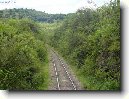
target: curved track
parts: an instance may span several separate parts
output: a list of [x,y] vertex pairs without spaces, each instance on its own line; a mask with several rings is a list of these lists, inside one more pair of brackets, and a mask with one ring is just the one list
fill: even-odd
[[60,57],[55,51],[51,50],[50,52],[51,56],[50,59],[51,57],[51,64],[50,68],[51,74],[51,84],[49,90],[82,90],[82,88],[79,81],[77,79],[70,68],[63,59],[63,58]]

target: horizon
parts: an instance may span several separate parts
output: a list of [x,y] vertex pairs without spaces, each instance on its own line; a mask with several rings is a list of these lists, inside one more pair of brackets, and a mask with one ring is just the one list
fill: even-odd
[[12,9],[14,8],[18,9],[20,8],[27,9],[25,8],[30,9],[35,9],[36,11],[40,11],[50,14],[63,14],[74,13],[79,9],[83,7],[88,8],[94,9],[103,5],[106,3],[108,3],[111,1],[109,0],[37,0],[39,1],[33,0],[26,0],[28,1],[24,0],[0,0],[0,10],[8,9]]

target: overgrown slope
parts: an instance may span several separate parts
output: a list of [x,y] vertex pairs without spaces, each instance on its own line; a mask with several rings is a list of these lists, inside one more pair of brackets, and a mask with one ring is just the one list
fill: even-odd
[[47,89],[47,83],[48,75],[46,67],[47,61],[48,63],[47,54],[47,50],[46,50],[44,42],[39,39],[38,37],[40,36],[41,30],[37,23],[27,19],[18,20],[14,19],[0,19],[0,89],[19,90],[42,90]]
[[120,90],[120,9],[119,0],[117,3],[113,2],[112,1],[109,5],[105,5],[100,8],[96,10],[86,9],[84,8],[77,11],[76,14],[71,16],[65,20],[62,26],[55,30],[55,34],[52,38],[51,45],[57,50],[66,58],[76,71],[77,74],[79,78],[82,82],[87,90]]

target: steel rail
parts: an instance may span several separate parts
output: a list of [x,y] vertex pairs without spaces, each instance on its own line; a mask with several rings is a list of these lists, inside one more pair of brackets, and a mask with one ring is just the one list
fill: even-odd
[[64,64],[61,60],[59,57],[59,59],[64,69],[66,74],[67,74],[67,76],[69,79],[72,85],[74,90],[77,90],[77,88],[75,84],[74,83],[74,82],[70,76],[70,75],[66,68]]

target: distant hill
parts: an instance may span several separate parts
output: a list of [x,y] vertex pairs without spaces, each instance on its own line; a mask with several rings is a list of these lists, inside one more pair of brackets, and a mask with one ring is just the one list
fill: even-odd
[[21,8],[19,9],[13,8],[15,9],[10,9],[0,10],[0,18],[12,18],[16,19],[29,18],[35,21],[43,22],[52,23],[55,21],[62,20],[64,19],[66,15],[64,14],[49,14],[41,11],[37,11],[34,9],[25,9]]

